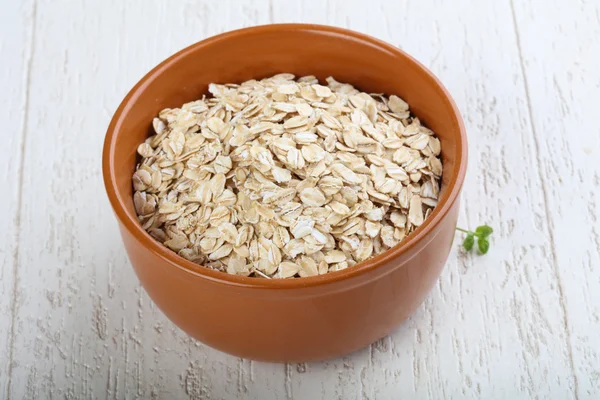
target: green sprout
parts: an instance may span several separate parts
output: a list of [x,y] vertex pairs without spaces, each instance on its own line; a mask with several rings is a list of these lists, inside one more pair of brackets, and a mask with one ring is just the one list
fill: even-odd
[[463,246],[466,251],[471,251],[475,244],[475,239],[477,239],[477,246],[481,254],[486,254],[489,249],[489,242],[488,237],[493,233],[493,229],[487,225],[482,225],[477,227],[475,231],[472,231],[456,227],[456,230],[467,234],[463,242]]

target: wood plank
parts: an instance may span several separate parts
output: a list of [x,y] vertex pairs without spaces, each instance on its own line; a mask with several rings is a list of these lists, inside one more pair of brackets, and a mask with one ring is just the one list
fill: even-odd
[[14,310],[19,298],[16,297],[15,288],[19,267],[18,263],[19,251],[21,190],[23,181],[23,160],[24,140],[27,129],[26,121],[30,91],[29,78],[32,49],[32,39],[34,35],[34,14],[31,1],[3,3],[2,11],[3,21],[0,25],[0,58],[2,65],[0,72],[0,87],[2,91],[0,98],[0,120],[2,120],[2,146],[0,146],[0,186],[4,188],[4,194],[0,199],[0,225],[2,229],[0,233],[0,312],[4,318],[0,326],[0,397],[5,398],[10,396],[10,379],[13,357],[12,353],[14,334]]
[[545,205],[545,218],[538,220],[551,235],[552,270],[561,279],[555,290],[559,293],[561,310],[564,315],[562,322],[570,365],[573,369],[572,388],[578,398],[597,398],[600,388],[600,269],[600,202],[600,130],[597,117],[600,100],[600,73],[598,67],[600,60],[600,2],[575,2],[553,1],[513,2],[516,33],[519,41],[527,103],[531,117],[530,129],[533,133],[535,141],[536,174],[543,186]]

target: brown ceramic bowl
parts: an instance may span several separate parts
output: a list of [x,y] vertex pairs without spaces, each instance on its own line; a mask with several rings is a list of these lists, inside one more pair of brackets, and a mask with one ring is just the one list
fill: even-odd
[[[190,335],[211,347],[245,358],[272,361],[305,361],[339,356],[361,348],[386,335],[416,310],[439,277],[452,245],[459,206],[459,197],[465,174],[467,155],[465,130],[457,107],[441,83],[423,66],[396,47],[362,34],[338,28],[316,25],[285,24],[254,27],[230,32],[201,41],[175,54],[148,73],[127,95],[114,115],[107,132],[103,154],[103,176],[108,196],[118,219],[122,238],[132,264],[142,284],[152,299],[173,322]],[[321,79],[331,76],[365,91],[398,94],[409,103],[414,114],[438,134],[442,144],[443,178],[440,203],[426,222],[400,244],[389,251],[351,268],[317,277],[277,280],[234,276],[202,267],[184,259],[159,244],[140,227],[134,210],[131,179],[136,163],[136,148],[148,135],[152,119],[162,108],[178,106],[206,94],[209,82],[227,83],[265,77],[282,72],[291,72],[297,76],[314,75]]]

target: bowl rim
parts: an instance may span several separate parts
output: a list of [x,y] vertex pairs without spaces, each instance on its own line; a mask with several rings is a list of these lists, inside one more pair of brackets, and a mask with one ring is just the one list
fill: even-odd
[[[458,198],[466,175],[467,159],[467,140],[463,119],[451,95],[436,76],[417,60],[399,48],[374,37],[347,29],[325,25],[289,23],[256,26],[234,30],[213,36],[193,44],[177,52],[163,61],[147,73],[127,94],[113,115],[105,136],[102,158],[102,166],[104,185],[113,210],[120,224],[148,251],[153,253],[171,266],[217,283],[248,288],[286,289],[311,287],[338,282],[370,272],[391,260],[400,258],[425,241],[447,215]],[[114,151],[117,135],[123,120],[123,115],[143,92],[148,83],[175,63],[201,48],[225,40],[232,40],[247,35],[300,30],[337,36],[346,40],[365,42],[369,45],[377,47],[408,59],[411,67],[421,70],[434,85],[437,92],[450,107],[456,124],[459,128],[460,139],[457,143],[458,165],[454,167],[449,184],[449,190],[424,223],[397,245],[379,255],[346,269],[312,277],[307,277],[288,279],[264,279],[233,275],[205,267],[188,260],[169,250],[149,235],[136,220],[126,212],[125,200],[117,189],[114,162]]]

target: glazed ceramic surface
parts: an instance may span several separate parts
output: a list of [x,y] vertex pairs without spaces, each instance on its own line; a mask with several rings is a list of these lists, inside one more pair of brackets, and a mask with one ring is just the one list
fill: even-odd
[[[335,357],[354,351],[382,337],[408,317],[421,303],[438,278],[452,245],[459,206],[459,196],[465,175],[467,156],[466,138],[460,114],[449,94],[435,77],[419,63],[395,47],[362,34],[342,29],[317,25],[286,24],[254,27],[222,34],[192,45],[166,60],[145,76],[128,94],[113,117],[106,136],[103,157],[103,170],[106,190],[120,225],[121,235],[131,262],[142,284],[152,299],[173,322],[193,337],[215,348],[241,357],[271,361],[303,361]],[[409,103],[412,111],[427,126],[436,132],[442,143],[443,178],[440,202],[426,222],[395,248],[354,267],[317,277],[282,280],[273,280],[233,276],[199,266],[176,255],[151,238],[138,223],[133,204],[131,177],[136,164],[136,147],[150,134],[152,118],[163,108],[177,106],[205,95],[209,82],[230,83],[269,76],[281,72],[291,72],[298,76],[314,75],[321,79],[331,76],[342,82],[349,82],[364,91],[397,94]]]

